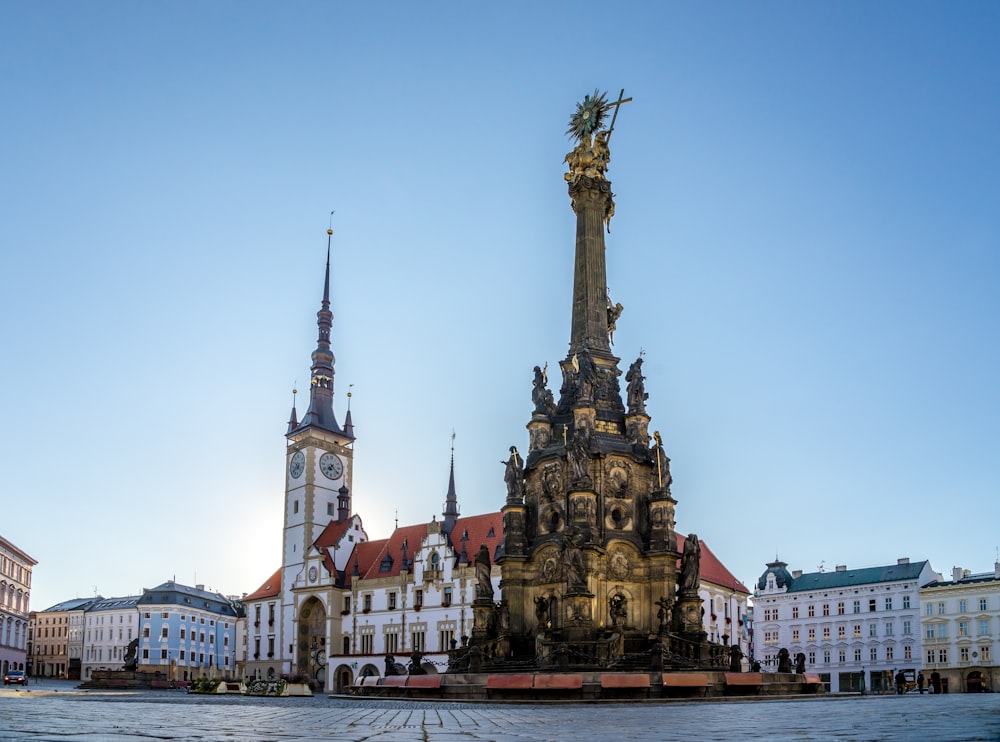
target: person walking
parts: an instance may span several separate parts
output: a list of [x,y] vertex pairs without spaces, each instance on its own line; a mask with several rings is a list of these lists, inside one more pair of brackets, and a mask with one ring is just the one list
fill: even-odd
[[917,684],[920,695],[924,693],[925,683],[925,679],[921,670],[917,676]]

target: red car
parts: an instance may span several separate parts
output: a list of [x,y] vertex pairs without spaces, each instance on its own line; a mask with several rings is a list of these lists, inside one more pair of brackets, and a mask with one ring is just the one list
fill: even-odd
[[3,681],[4,685],[17,684],[26,685],[27,679],[23,671],[12,670],[5,673]]

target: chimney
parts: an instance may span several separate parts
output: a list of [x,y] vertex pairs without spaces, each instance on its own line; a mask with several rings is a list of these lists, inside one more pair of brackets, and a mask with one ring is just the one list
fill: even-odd
[[835,567],[835,571],[838,572],[846,572],[847,570],[847,566],[845,565],[836,565]]
[[909,557],[900,557],[902,558],[898,558],[897,563],[899,565],[907,565],[911,562],[910,561]]
[[793,570],[791,574],[793,579],[798,579],[802,574],[802,570]]
[[963,568],[959,567],[953,567],[952,574],[952,578],[954,582],[958,582],[965,576]]
[[204,591],[205,588],[204,584],[195,584],[195,589],[200,591]]

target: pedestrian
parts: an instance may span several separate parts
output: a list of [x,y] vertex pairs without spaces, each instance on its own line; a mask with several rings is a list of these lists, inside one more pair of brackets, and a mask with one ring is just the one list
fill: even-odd
[[917,676],[917,684],[920,695],[924,693],[925,681],[924,674],[920,671]]
[[902,670],[897,672],[895,677],[896,693],[899,695],[905,694],[904,693],[906,681],[905,675]]

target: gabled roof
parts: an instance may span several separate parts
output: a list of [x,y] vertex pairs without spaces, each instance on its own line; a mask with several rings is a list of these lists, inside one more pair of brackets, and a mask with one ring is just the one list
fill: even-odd
[[[495,562],[498,555],[498,549],[503,543],[503,514],[498,512],[482,514],[458,518],[450,534],[451,545],[464,566],[472,566],[480,545],[484,544],[488,546],[492,561]],[[463,553],[463,538],[465,548]]]
[[795,577],[788,588],[788,592],[799,592],[831,589],[879,583],[917,580],[928,561],[923,561],[855,569],[808,573]]
[[[381,542],[382,547],[367,567],[367,572],[361,564],[363,578],[370,579],[399,576],[402,566],[404,542],[408,570],[416,551],[420,549],[421,541],[427,536],[427,524],[422,524],[397,527],[389,538]],[[387,565],[387,569],[383,569],[383,563]],[[352,567],[347,570],[351,571]]]
[[334,579],[337,580],[336,568],[332,551],[345,537],[356,521],[360,524],[360,517],[353,515],[341,522],[331,521],[316,540],[313,545],[320,550],[324,557],[323,562],[328,573],[334,575]]
[[255,591],[242,599],[244,603],[249,601],[269,598],[278,596],[281,592],[282,569],[280,568]]
[[[699,566],[700,579],[731,590],[749,595],[750,593],[746,586],[727,569],[710,549],[704,540],[699,539],[701,550]],[[678,550],[683,553],[685,537],[677,532]]]

